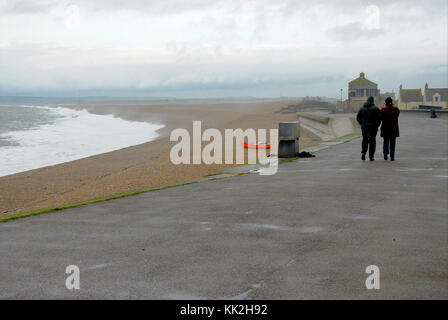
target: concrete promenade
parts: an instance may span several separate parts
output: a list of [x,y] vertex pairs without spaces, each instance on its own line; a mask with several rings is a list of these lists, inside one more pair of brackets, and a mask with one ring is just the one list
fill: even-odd
[[[401,114],[396,162],[382,161],[382,139],[377,138],[376,162],[360,161],[360,139],[329,148],[318,153],[316,158],[303,159],[281,165],[277,174],[271,177],[253,174],[183,186],[12,221],[0,224],[0,299],[42,298],[93,299],[103,298],[142,299],[353,299],[448,298],[447,142],[448,121],[444,119],[429,119],[426,114]],[[65,270],[68,265],[76,265],[80,267],[81,289],[73,292],[65,288]],[[380,268],[380,290],[367,290],[365,268],[374,264]]]

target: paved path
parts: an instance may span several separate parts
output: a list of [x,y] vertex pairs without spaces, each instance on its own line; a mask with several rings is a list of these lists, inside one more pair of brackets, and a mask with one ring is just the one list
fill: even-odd
[[[8,222],[0,224],[0,298],[193,298],[291,299],[314,298],[357,299],[364,298],[448,298],[447,229],[447,145],[448,121],[404,114],[400,120],[402,137],[398,139],[397,162],[384,162],[378,149],[376,162],[360,162],[359,139],[321,151],[317,157],[283,164],[275,176],[260,176],[256,174],[184,186]],[[70,291],[65,288],[65,267],[72,264],[78,265],[81,271],[81,290]],[[380,290],[367,290],[365,286],[365,267],[376,264],[380,269]]]

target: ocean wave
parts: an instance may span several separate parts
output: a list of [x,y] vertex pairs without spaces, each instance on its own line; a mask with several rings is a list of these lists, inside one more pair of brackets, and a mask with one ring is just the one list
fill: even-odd
[[157,131],[165,125],[123,120],[112,115],[98,115],[90,113],[86,110],[78,110],[61,107],[35,106],[21,106],[19,107],[42,108],[51,110],[59,115],[52,124],[45,124],[26,130],[13,131],[1,134],[2,138],[7,138],[14,144],[0,148],[0,177],[11,174],[58,164],[120,149],[154,140],[158,136]]

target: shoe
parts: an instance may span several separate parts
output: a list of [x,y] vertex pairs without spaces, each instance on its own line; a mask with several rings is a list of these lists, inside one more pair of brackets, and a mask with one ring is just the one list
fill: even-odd
[[388,157],[387,153],[384,153],[384,160],[388,160]]
[[370,161],[374,161],[374,158],[370,158]]
[[364,162],[366,159],[366,158],[365,154],[362,154],[361,158]]
[[395,159],[393,158],[391,158],[391,161],[395,161]]

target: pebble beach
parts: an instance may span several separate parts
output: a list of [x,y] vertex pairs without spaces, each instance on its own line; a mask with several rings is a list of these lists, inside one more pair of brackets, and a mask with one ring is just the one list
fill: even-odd
[[[191,132],[193,120],[202,120],[202,129],[215,128],[220,130],[241,128],[266,129],[277,128],[280,121],[297,121],[296,114],[278,112],[279,110],[296,101],[283,101],[229,102],[193,102],[154,104],[147,104],[143,101],[125,103],[121,101],[74,104],[68,104],[63,107],[85,109],[89,112],[100,115],[113,115],[129,121],[144,121],[165,126],[158,131],[159,136],[156,140],[114,151],[60,164],[0,177],[0,212],[3,216],[61,206],[157,186],[178,183],[217,173],[221,170],[232,165],[225,164],[173,165],[170,160],[170,150],[175,143],[169,140],[170,132],[177,128],[185,128]],[[300,139],[300,146],[306,146],[318,142],[302,133]]]

